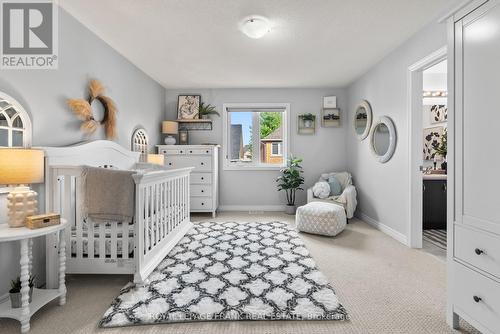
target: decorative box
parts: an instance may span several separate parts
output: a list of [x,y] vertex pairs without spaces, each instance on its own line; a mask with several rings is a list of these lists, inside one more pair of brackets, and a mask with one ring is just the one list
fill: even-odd
[[58,214],[53,213],[49,213],[47,214],[43,214],[26,217],[25,226],[29,228],[30,229],[36,229],[50,226],[60,224],[60,215]]

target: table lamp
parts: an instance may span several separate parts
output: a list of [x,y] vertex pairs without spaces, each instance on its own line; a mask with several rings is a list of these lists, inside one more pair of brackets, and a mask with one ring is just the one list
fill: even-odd
[[8,223],[10,227],[20,227],[24,226],[26,217],[37,214],[38,208],[37,193],[31,190],[28,184],[41,183],[44,181],[44,153],[42,150],[26,149],[14,149],[6,148],[0,150],[0,184],[14,185],[7,197],[8,203]]
[[147,157],[147,162],[152,164],[163,165],[164,165],[164,155],[162,154],[148,154]]
[[168,135],[165,139],[165,144],[168,145],[176,145],[176,138],[170,135],[174,135],[178,133],[178,123],[174,121],[163,121],[162,124],[162,133]]

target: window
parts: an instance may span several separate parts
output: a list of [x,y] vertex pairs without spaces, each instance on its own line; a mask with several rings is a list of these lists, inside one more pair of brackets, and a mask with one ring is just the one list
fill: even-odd
[[0,147],[29,147],[31,144],[31,122],[27,113],[21,105],[14,99],[6,94],[0,92]]
[[276,156],[280,156],[282,155],[281,150],[281,143],[272,143],[272,148],[271,155]]
[[224,169],[276,169],[280,168],[286,164],[287,152],[288,117],[289,105],[284,103],[260,104],[248,104],[236,103],[234,104],[224,104],[223,109],[224,141],[224,154],[225,158],[224,165]]

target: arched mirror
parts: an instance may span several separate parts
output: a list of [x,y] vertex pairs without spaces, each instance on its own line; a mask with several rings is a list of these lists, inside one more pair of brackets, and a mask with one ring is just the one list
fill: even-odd
[[379,162],[384,163],[390,160],[394,153],[396,147],[396,143],[397,137],[396,130],[393,121],[388,117],[384,116],[376,123],[375,123],[371,130],[370,137],[370,147],[373,154],[375,155]]
[[149,141],[147,133],[145,129],[141,128],[136,128],[133,133],[131,147],[132,145],[132,151],[141,153],[140,160],[142,162],[146,162],[147,160],[147,154],[149,150],[148,145]]
[[12,97],[0,91],[0,147],[31,147],[31,121],[28,114],[19,102],[18,102]]
[[354,113],[354,120],[353,122],[355,134],[358,136],[359,140],[363,140],[369,135],[372,122],[372,110],[370,105],[367,100],[362,100],[357,106]]

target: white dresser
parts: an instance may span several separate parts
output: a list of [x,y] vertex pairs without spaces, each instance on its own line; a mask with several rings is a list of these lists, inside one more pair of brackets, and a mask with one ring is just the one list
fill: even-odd
[[211,212],[214,218],[218,207],[218,174],[219,162],[218,164],[219,149],[219,145],[157,145],[159,154],[164,154],[165,158],[165,166],[173,168],[194,167],[190,177],[190,202],[191,212]]
[[500,152],[498,145],[500,133],[500,109],[498,99],[500,92],[500,0],[481,0],[471,2],[456,12],[448,19],[449,35],[449,60],[450,78],[448,86],[450,90],[449,100],[448,137],[456,139],[449,141],[448,150],[452,168],[448,177],[449,192],[448,213],[448,323],[457,329],[459,316],[484,333],[500,333]]

